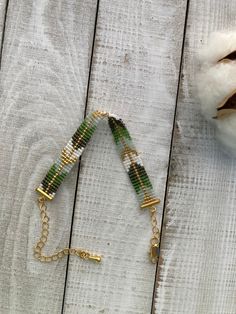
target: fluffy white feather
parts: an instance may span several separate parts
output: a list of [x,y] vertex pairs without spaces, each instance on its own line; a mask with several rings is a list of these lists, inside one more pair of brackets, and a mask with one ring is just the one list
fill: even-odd
[[217,109],[222,103],[222,102],[236,91],[236,61],[218,62],[218,61],[234,51],[236,51],[236,31],[234,32],[218,32],[211,35],[209,42],[199,53],[200,66],[200,70],[197,76],[196,83],[197,81],[197,89],[203,115],[216,127],[216,136],[230,154],[236,156],[236,110],[218,119],[214,119],[217,115]]

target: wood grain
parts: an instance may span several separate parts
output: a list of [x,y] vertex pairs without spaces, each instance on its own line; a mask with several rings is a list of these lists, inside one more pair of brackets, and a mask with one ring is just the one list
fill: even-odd
[[4,30],[6,14],[6,12],[8,4],[8,0],[0,0],[0,44],[1,42],[0,47],[1,45],[0,50],[1,52],[2,50],[2,45]]
[[162,240],[161,253],[163,262],[159,269],[156,295],[155,314],[186,314],[235,314],[236,304],[235,294],[236,288],[236,214],[235,210],[236,198],[236,162],[223,154],[214,139],[214,131],[203,119],[199,113],[199,105],[194,96],[196,63],[195,58],[196,52],[202,43],[206,43],[210,32],[219,29],[235,28],[236,2],[228,0],[223,2],[216,0],[211,1],[191,1],[185,46],[184,61],[174,138],[165,220],[165,228]]
[[[99,10],[95,47],[89,93],[88,112],[97,109],[107,110],[122,117],[131,133],[138,150],[142,152],[143,159],[158,196],[163,200],[165,187],[176,94],[186,5],[186,1],[161,1],[148,0],[130,1],[101,0]],[[75,212],[72,245],[86,248],[104,255],[103,264],[95,265],[74,258],[70,258],[64,313],[133,313],[137,314],[150,313],[155,272],[155,266],[150,263],[147,255],[151,230],[148,212],[140,211],[137,200],[120,161],[108,128],[104,122],[99,128],[82,158],[81,170]],[[159,222],[163,209],[159,206]]]
[[[24,313],[60,313],[61,309],[64,288],[66,265],[66,260],[50,264],[42,264],[34,259],[32,255],[32,249],[38,237],[40,225],[39,214],[36,204],[36,195],[34,191],[63,145],[78,126],[78,122],[83,118],[88,74],[96,8],[96,1],[92,0],[80,1],[73,0],[59,1],[30,1],[9,1],[2,60],[1,85],[1,103],[0,112],[1,116],[0,133],[0,174],[1,178],[0,187],[0,282],[0,312],[5,314]],[[48,252],[64,246],[68,243],[70,232],[71,217],[75,187],[76,169],[74,169],[66,184],[52,206],[49,210],[51,221]]]

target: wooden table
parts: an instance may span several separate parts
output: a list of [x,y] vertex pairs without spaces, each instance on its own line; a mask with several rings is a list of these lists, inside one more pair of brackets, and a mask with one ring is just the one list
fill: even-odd
[[[235,27],[236,2],[231,0],[99,0],[0,0],[1,53],[0,192],[0,314],[63,313],[67,314],[114,313],[145,314],[236,314],[236,162],[225,156],[219,149],[214,139],[214,131],[200,116],[198,103],[194,97],[196,62],[195,58],[197,50],[213,30]],[[96,109],[106,110],[123,117],[141,154],[161,202],[159,209],[159,223],[162,227],[161,258],[157,268],[147,260],[147,253],[150,234],[149,213],[139,210],[136,198],[121,164],[107,125],[101,125],[83,156],[80,167],[75,168],[66,180],[49,210],[50,218],[50,235],[46,253],[68,245],[84,247],[104,255],[102,264],[93,264],[73,257],[45,265],[33,259],[32,250],[40,230],[39,214],[34,190],[61,149],[87,114]]]

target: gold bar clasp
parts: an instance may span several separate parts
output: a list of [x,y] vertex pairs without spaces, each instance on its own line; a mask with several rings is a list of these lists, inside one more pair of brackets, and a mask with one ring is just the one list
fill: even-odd
[[155,243],[156,244],[152,244],[150,250],[150,260],[154,263],[156,263],[157,262],[159,257],[159,253],[160,249],[159,248],[159,244]]
[[100,263],[102,259],[102,257],[98,255],[94,255],[88,252],[89,251],[81,250],[77,250],[76,255],[80,257],[81,259],[94,261],[98,263]]
[[98,263],[100,263],[102,259],[101,256],[95,255],[90,255],[88,258],[89,260],[94,261]]
[[53,199],[50,195],[45,192],[40,188],[38,187],[36,190],[37,192],[44,196],[49,200],[52,200]]
[[156,198],[145,198],[143,203],[142,203],[140,207],[143,209],[146,208],[156,205],[160,203],[160,199]]

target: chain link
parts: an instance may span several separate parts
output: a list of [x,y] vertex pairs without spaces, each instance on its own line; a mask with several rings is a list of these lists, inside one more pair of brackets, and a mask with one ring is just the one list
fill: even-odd
[[[65,256],[72,255],[77,256],[85,260],[92,260],[97,262],[101,262],[101,256],[91,254],[91,253],[86,250],[78,248],[71,248],[67,247],[58,251],[51,255],[45,255],[42,251],[48,240],[49,230],[49,217],[47,213],[47,209],[46,200],[44,196],[40,196],[38,199],[38,203],[40,211],[41,223],[41,235],[39,239],[34,248],[34,257],[42,262],[48,262],[57,261]],[[158,262],[159,252],[160,232],[158,226],[156,215],[157,210],[154,206],[150,206],[150,211],[152,230],[152,236],[150,240],[150,260],[154,263]]]
[[67,247],[58,251],[51,255],[46,255],[42,253],[42,251],[48,239],[49,231],[49,217],[47,213],[47,209],[46,200],[44,196],[40,196],[38,199],[38,203],[40,211],[41,223],[41,234],[40,238],[36,244],[34,248],[34,257],[40,261],[43,262],[49,262],[56,261],[59,259],[63,258],[65,256],[72,255],[80,257],[81,259],[88,260],[93,260],[97,262],[101,262],[101,256],[94,255],[85,250],[76,248],[67,248]]
[[150,207],[150,211],[152,230],[152,236],[150,242],[150,258],[153,263],[155,263],[158,261],[159,253],[160,234],[160,230],[159,230],[156,216],[157,208],[153,206]]

